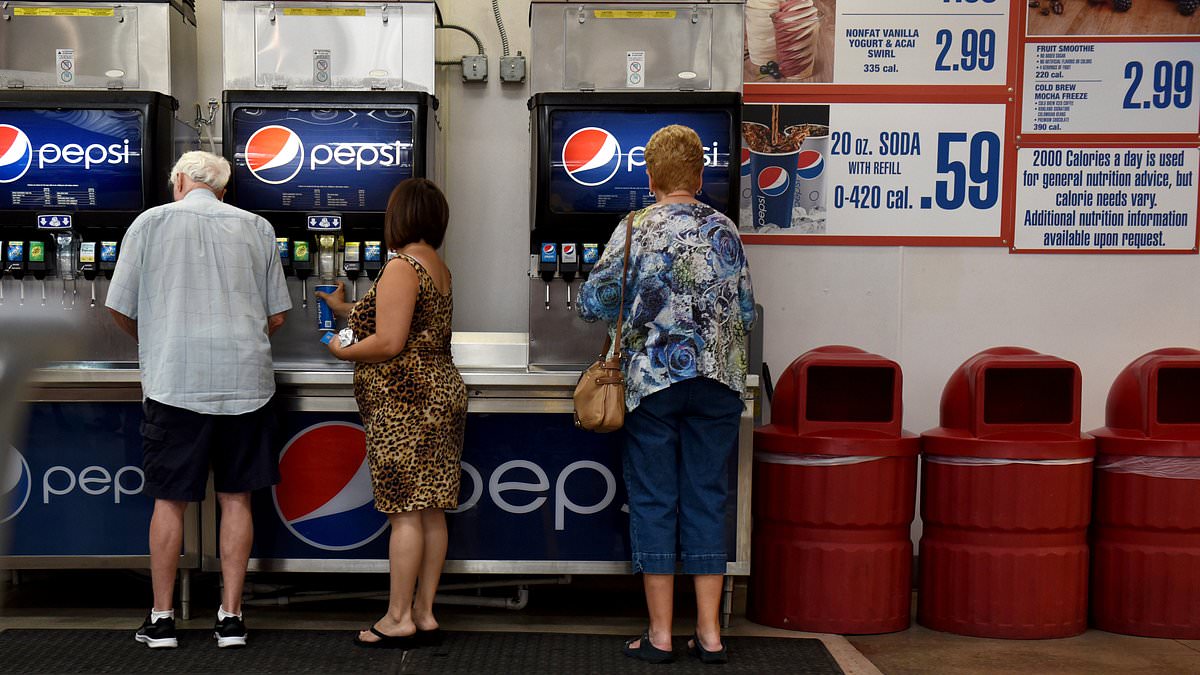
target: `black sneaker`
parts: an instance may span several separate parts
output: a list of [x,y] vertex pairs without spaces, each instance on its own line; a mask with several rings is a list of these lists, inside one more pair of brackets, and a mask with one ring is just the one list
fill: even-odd
[[175,622],[173,618],[161,618],[156,621],[152,622],[149,614],[135,635],[136,641],[145,644],[152,649],[165,648],[176,648],[178,644],[176,633]]
[[247,630],[241,617],[231,616],[218,621],[215,626],[214,633],[219,648],[238,647],[242,647],[246,645]]

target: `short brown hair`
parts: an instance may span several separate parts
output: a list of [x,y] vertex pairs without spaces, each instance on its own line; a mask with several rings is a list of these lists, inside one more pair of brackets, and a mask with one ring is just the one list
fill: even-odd
[[448,204],[441,190],[430,180],[423,178],[411,178],[400,182],[393,190],[389,198],[385,216],[385,243],[389,250],[395,250],[418,241],[424,241],[436,249],[442,245],[448,224],[449,212]]
[[645,146],[644,157],[648,171],[657,188],[665,192],[680,190],[693,190],[699,187],[704,164],[704,149],[698,134],[691,128],[680,125],[669,125],[655,132]]

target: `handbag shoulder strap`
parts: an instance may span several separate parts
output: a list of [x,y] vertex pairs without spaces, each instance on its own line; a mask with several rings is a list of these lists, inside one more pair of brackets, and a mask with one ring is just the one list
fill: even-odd
[[630,212],[626,219],[626,231],[621,280],[620,298],[614,335],[615,337],[607,351],[606,359],[611,359],[615,356],[619,357],[620,351],[619,347],[623,325],[624,301],[630,256],[631,242],[634,212]]

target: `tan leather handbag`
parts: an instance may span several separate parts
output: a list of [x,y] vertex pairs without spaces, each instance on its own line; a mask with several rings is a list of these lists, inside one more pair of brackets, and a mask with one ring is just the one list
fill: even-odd
[[599,433],[606,433],[618,430],[623,426],[625,411],[625,381],[621,366],[621,353],[620,344],[623,321],[625,287],[628,273],[633,217],[632,213],[626,218],[626,233],[618,314],[615,330],[616,341],[607,340],[600,357],[581,374],[573,394],[576,427]]

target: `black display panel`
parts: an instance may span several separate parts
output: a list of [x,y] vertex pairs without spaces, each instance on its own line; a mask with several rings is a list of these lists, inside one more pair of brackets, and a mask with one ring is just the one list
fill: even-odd
[[242,107],[233,113],[234,155],[234,176],[239,206],[250,210],[353,211],[385,211],[389,194],[397,183],[414,175],[413,154],[415,111],[411,109],[338,109]]
[[739,168],[732,159],[740,156],[741,97],[736,92],[617,93],[543,93],[530,99],[534,130],[532,162],[534,181],[531,209],[534,218],[531,245],[535,250],[540,242],[604,242],[624,213],[653,204],[645,172],[643,149],[653,132],[670,124],[682,124],[697,130],[705,149],[704,185],[698,198],[737,221]]
[[722,110],[690,111],[557,110],[550,113],[550,174],[548,196],[550,210],[558,214],[581,213],[608,213],[619,214],[649,206],[654,200],[648,190],[645,169],[644,146],[654,132],[670,124],[684,125],[697,131],[704,149],[703,186],[698,198],[723,213],[728,208],[730,174],[731,114]]
[[139,110],[37,109],[0,109],[0,209],[25,210],[65,209],[70,210],[136,210],[142,207],[142,161],[145,119]]

